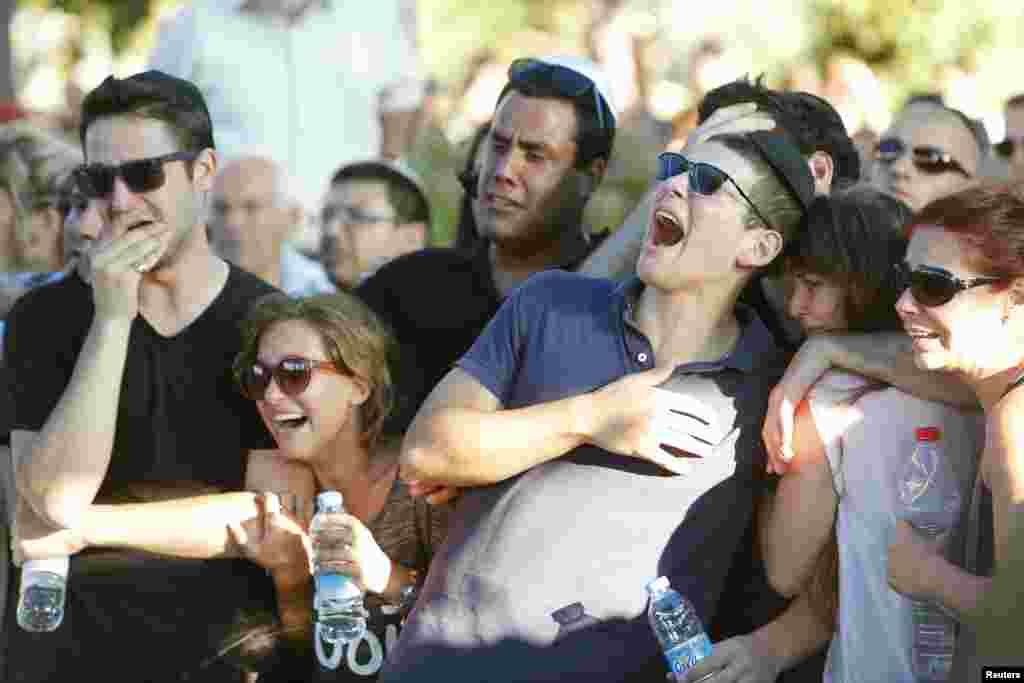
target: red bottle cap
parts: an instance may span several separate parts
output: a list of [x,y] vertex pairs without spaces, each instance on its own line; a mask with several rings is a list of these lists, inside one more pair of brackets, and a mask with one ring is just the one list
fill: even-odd
[[940,438],[940,431],[938,427],[920,427],[915,430],[916,440],[919,441],[938,441]]

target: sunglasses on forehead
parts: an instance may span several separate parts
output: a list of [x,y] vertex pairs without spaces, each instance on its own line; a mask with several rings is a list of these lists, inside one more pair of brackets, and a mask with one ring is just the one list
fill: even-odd
[[[918,170],[929,175],[936,175],[947,172],[952,171],[962,174],[965,178],[970,178],[971,174],[957,161],[949,154],[937,147],[925,145],[914,147],[910,150],[911,154],[911,161]],[[888,165],[896,162],[907,153],[907,146],[899,138],[887,138],[880,140],[876,147],[875,154],[875,159]]]
[[685,173],[688,177],[688,187],[690,191],[707,196],[714,195],[727,181],[732,184],[758,217],[769,229],[774,230],[772,223],[768,221],[754,203],[732,177],[719,168],[709,163],[691,161],[681,154],[673,152],[663,152],[657,156],[658,168],[656,179],[660,182]]
[[564,66],[549,63],[533,58],[521,58],[513,61],[508,70],[509,81],[513,83],[533,83],[544,82],[548,84],[558,93],[569,98],[577,98],[588,93],[592,93],[599,126],[603,132],[606,128],[605,111],[603,105],[603,99],[593,81],[579,72]]
[[912,269],[905,263],[895,264],[898,291],[909,289],[916,302],[927,307],[937,307],[946,304],[961,292],[974,287],[989,285],[1004,281],[1004,277],[982,276],[962,279],[943,269],[929,266],[922,266]]
[[75,179],[79,188],[88,198],[106,198],[112,193],[116,178],[120,177],[131,191],[135,193],[149,192],[161,188],[166,181],[164,164],[176,161],[194,161],[198,156],[199,152],[178,152],[170,154],[135,160],[116,165],[94,163],[81,166],[75,172]]
[[314,372],[318,370],[342,375],[349,374],[339,369],[331,361],[316,361],[299,357],[288,357],[281,360],[277,366],[271,367],[259,361],[255,361],[240,372],[238,379],[241,390],[246,397],[256,401],[263,400],[271,380],[275,381],[280,391],[290,397],[297,397],[308,387]]

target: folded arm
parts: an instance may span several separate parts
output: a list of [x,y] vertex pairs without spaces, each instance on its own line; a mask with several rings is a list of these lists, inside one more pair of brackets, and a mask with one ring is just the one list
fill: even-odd
[[669,378],[674,367],[668,365],[627,375],[591,392],[517,409],[501,409],[499,400],[470,374],[460,368],[452,370],[428,397],[409,429],[402,447],[401,464],[403,479],[456,486],[484,485],[498,482],[556,458],[585,443],[594,445],[614,453],[648,460],[676,473],[686,473],[690,466],[686,458],[677,458],[661,449],[651,424],[655,403],[655,387]]
[[15,462],[15,480],[18,491],[41,517],[54,527],[69,528],[77,524],[81,514],[93,501],[107,472],[112,452],[122,378],[131,326],[131,320],[104,321],[96,318],[89,331],[69,383],[54,409],[39,432],[13,430],[11,436],[12,451]]
[[431,392],[413,421],[403,442],[400,462],[403,479],[466,486],[491,484],[515,475],[541,463],[554,459],[583,443],[583,436],[577,427],[581,398],[570,398],[515,410],[504,410],[495,396],[471,375],[460,368],[454,368]]
[[122,548],[181,558],[207,559],[240,556],[241,552],[229,534],[229,525],[251,525],[259,523],[255,490],[273,491],[289,504],[307,525],[315,489],[312,475],[305,466],[293,463],[263,451],[252,452],[245,485],[253,490],[181,497],[151,502],[87,505],[72,528],[55,527],[42,518],[21,497],[15,519],[16,555],[19,560],[68,555],[88,547]]

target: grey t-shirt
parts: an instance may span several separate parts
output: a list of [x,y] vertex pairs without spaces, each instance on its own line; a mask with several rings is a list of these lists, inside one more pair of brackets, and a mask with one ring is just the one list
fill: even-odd
[[[435,558],[418,602],[381,680],[511,681],[566,680],[607,681],[634,680],[638,674],[663,676],[664,667],[646,620],[646,583],[661,574],[692,601],[705,623],[710,621],[760,487],[764,461],[760,432],[768,392],[778,376],[782,359],[763,324],[747,310],[737,310],[743,332],[734,352],[717,362],[679,366],[669,383],[674,391],[685,391],[708,406],[718,426],[715,454],[697,462],[691,476],[673,476],[655,465],[587,446],[500,483],[467,491],[456,509],[445,544]],[[636,279],[622,286],[574,274],[546,273],[532,278],[510,298],[459,365],[497,396],[507,409],[584,393],[630,373],[653,367],[655,360],[650,344],[631,322],[630,305],[642,286]]]

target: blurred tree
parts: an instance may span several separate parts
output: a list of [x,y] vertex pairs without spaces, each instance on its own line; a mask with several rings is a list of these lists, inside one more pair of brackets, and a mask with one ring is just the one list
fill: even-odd
[[967,0],[960,3],[947,3],[942,0],[811,0],[811,52],[818,63],[823,65],[833,54],[844,53],[861,59],[893,85],[893,96],[900,101],[910,92],[933,89],[933,67],[937,64],[972,64],[979,53],[991,47],[994,37],[994,22],[990,3]]
[[109,33],[113,50],[117,54],[130,45],[135,33],[143,24],[157,4],[154,0],[17,0],[17,6],[36,6],[60,10],[70,14],[86,17],[105,26]]

